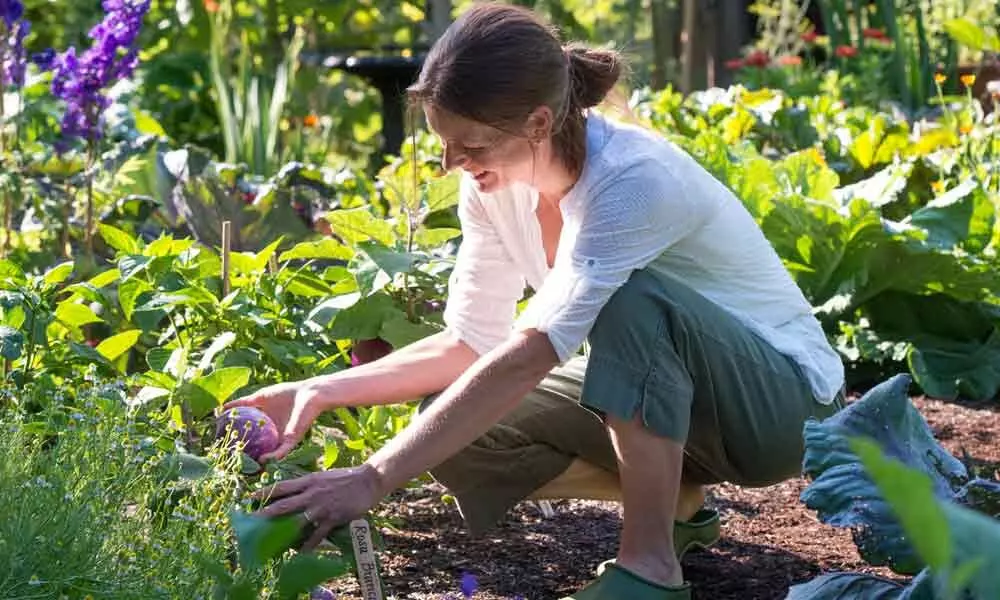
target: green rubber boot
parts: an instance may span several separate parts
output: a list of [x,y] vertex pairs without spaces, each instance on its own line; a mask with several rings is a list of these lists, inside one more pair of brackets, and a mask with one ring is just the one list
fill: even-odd
[[692,600],[691,584],[687,582],[680,586],[663,586],[652,582],[614,564],[609,564],[593,582],[577,592],[559,600]]

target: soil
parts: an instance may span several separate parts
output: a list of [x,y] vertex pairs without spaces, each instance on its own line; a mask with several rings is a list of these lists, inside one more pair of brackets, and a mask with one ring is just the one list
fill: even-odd
[[[615,555],[621,515],[619,504],[593,501],[552,501],[555,514],[545,517],[534,503],[524,503],[508,514],[508,519],[479,539],[469,537],[455,507],[442,499],[446,491],[433,484],[398,492],[380,508],[381,513],[398,519],[399,531],[383,530],[385,549],[380,556],[385,587],[391,598],[420,600],[463,599],[459,583],[463,571],[475,575],[479,585],[474,600],[555,600],[584,586],[591,578],[598,563]],[[720,511],[724,536],[714,548],[689,553],[682,562],[685,577],[692,582],[695,600],[777,600],[784,599],[790,586],[810,580],[823,572],[847,570],[872,573],[906,582],[887,569],[870,567],[860,558],[849,531],[824,525],[798,499],[808,481],[796,479],[758,490],[722,485],[711,487],[708,503]],[[958,458],[967,454],[988,478],[1000,464],[1000,403],[974,405],[919,397],[912,399],[943,446]],[[361,598],[354,578],[338,580],[335,590],[340,598]]]

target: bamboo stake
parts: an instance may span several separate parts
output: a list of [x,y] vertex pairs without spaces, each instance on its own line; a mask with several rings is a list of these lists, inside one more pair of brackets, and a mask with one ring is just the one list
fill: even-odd
[[223,297],[228,296],[230,292],[230,258],[231,236],[231,221],[227,220],[222,222],[222,266],[223,288]]

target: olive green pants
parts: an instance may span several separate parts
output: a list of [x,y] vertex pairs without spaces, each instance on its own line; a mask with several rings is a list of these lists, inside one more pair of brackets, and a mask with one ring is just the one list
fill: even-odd
[[[647,429],[685,445],[683,481],[695,484],[726,482],[755,487],[770,485],[800,475],[803,452],[803,426],[808,418],[824,419],[843,407],[841,396],[831,406],[818,403],[796,365],[765,342],[734,317],[681,282],[638,271],[607,301],[588,337],[590,352],[556,368],[510,412],[478,440],[432,470],[431,475],[455,497],[469,531],[476,536],[496,524],[508,510],[563,472],[577,458],[617,473],[617,460],[603,417],[607,413],[626,420],[639,415]],[[437,394],[422,401],[419,410],[426,410]]]

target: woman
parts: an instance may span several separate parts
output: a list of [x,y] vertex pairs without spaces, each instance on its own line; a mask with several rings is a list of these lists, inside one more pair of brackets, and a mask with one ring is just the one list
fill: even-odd
[[[622,500],[624,517],[617,557],[603,564],[597,579],[571,597],[634,600],[691,597],[678,558],[692,544],[710,545],[718,536],[718,517],[702,507],[704,485],[725,481],[751,486],[769,485],[800,474],[803,422],[838,410],[844,371],[803,296],[741,202],[691,158],[656,134],[589,113],[619,80],[622,66],[616,53],[574,45],[563,47],[553,31],[524,8],[483,3],[464,13],[433,47],[410,94],[421,102],[430,127],[443,143],[445,168],[463,170],[459,211],[463,234],[445,313],[447,330],[367,365],[299,383],[272,386],[228,406],[254,405],[268,412],[286,432],[274,458],[291,451],[319,413],[332,407],[383,404],[428,397],[410,426],[358,468],[332,470],[281,483],[260,492],[271,499],[263,515],[301,512],[317,527],[305,547],[313,547],[334,527],[365,513],[392,491],[428,470],[452,491],[472,532],[491,526],[511,505],[526,498],[584,497]],[[526,285],[535,291],[523,313],[514,315]]]

